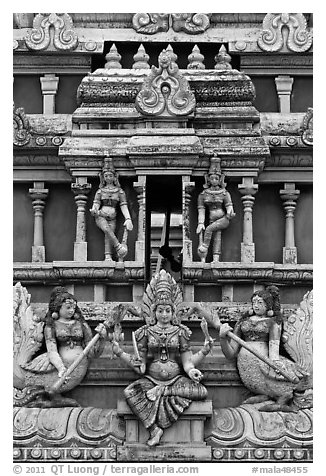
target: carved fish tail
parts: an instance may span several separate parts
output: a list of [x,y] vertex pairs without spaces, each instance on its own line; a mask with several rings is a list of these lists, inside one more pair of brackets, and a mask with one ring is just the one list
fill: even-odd
[[22,407],[26,406],[31,402],[37,398],[38,396],[42,396],[46,394],[46,392],[44,388],[28,388],[19,395],[18,394],[14,395],[14,406],[18,407]]

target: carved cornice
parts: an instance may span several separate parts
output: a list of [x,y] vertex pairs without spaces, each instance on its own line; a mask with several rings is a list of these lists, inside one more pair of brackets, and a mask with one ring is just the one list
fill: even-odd
[[196,103],[194,94],[190,89],[189,83],[181,74],[175,60],[175,56],[172,49],[168,49],[161,52],[158,59],[159,67],[152,66],[150,74],[145,80],[140,91],[137,95],[135,102],[136,109],[143,115],[160,116],[185,116],[190,114],[194,111]]
[[13,108],[13,142],[14,146],[21,147],[26,145],[30,142],[31,138],[30,129],[30,124],[28,119],[25,114],[24,108],[15,108],[15,105]]
[[107,279],[111,282],[142,281],[144,278],[144,266],[138,263],[132,262],[124,262],[124,267],[119,263],[113,262],[110,265],[99,261],[97,265],[91,264],[80,264],[71,262],[71,264],[56,262],[51,263],[46,263],[40,266],[29,263],[20,263],[14,265],[14,281],[20,281],[28,286],[28,282],[42,282],[46,281],[50,284],[70,280],[75,282],[87,280],[95,282],[99,280]]
[[132,26],[136,32],[144,34],[155,34],[161,32],[167,32],[171,28],[176,32],[184,32],[190,34],[198,34],[202,33],[208,29],[210,25],[210,15],[203,14],[183,13],[167,14],[161,13],[136,13],[132,19]]
[[19,108],[14,111],[14,138],[13,142],[14,146],[24,147],[26,149],[33,149],[58,148],[64,141],[64,136],[71,132],[72,126],[71,119],[71,115],[60,114],[51,117],[38,114],[29,115],[25,115],[23,108]]
[[263,29],[257,41],[259,47],[264,51],[271,52],[284,51],[300,53],[308,51],[312,44],[312,33],[307,28],[307,21],[302,13],[267,13],[263,21]]
[[209,263],[204,264],[198,263],[186,264],[183,269],[183,279],[195,282],[211,282],[216,283],[218,279],[224,282],[233,281],[243,282],[246,281],[257,281],[265,283],[287,283],[291,284],[296,283],[304,283],[311,284],[313,277],[313,269],[311,264],[289,265],[270,263],[263,264],[262,262],[251,265],[239,263],[221,263],[217,266]]
[[314,145],[313,144],[313,108],[308,108],[307,112],[303,120],[303,126],[302,141],[305,145],[310,146]]
[[73,23],[71,17],[66,13],[38,13],[33,20],[33,29],[29,31],[25,39],[26,44],[29,49],[35,51],[41,51],[49,49],[51,47],[59,51],[70,51],[75,49],[78,44],[78,38],[76,33],[73,28]]
[[[294,168],[313,167],[313,158],[312,154],[303,153],[297,152],[288,153],[284,153],[280,152],[273,152],[270,157],[266,159],[265,167],[284,168],[290,169]],[[279,148],[278,145],[273,147]]]

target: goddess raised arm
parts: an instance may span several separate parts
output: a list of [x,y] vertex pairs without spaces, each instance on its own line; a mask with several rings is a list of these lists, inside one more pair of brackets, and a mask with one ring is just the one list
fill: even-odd
[[207,390],[200,382],[203,376],[201,372],[196,367],[208,353],[212,343],[206,340],[202,349],[195,354],[191,351],[190,342],[191,332],[189,328],[181,324],[176,312],[176,306],[182,302],[181,292],[173,278],[162,269],[151,281],[146,289],[143,300],[143,313],[147,323],[135,332],[138,358],[123,351],[116,342],[112,350],[121,358],[135,369],[142,377],[127,387],[124,392],[127,401],[134,414],[141,420],[150,434],[147,444],[153,446],[158,444],[166,428],[170,427],[190,404],[193,400],[204,400],[207,395]]

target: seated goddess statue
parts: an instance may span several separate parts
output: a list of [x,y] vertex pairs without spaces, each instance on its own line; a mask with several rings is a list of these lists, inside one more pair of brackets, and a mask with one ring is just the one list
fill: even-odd
[[182,294],[175,280],[162,269],[151,281],[146,289],[143,300],[143,313],[147,323],[134,333],[135,357],[128,354],[121,349],[118,343],[114,343],[113,352],[132,367],[141,377],[126,388],[124,392],[127,401],[132,411],[143,423],[150,435],[147,444],[153,446],[159,443],[165,429],[171,426],[188,407],[192,401],[205,399],[207,395],[207,390],[200,382],[203,376],[196,367],[209,352],[212,342],[206,339],[204,346],[198,353],[193,354],[190,347],[191,330],[180,322],[180,318],[176,312],[176,308],[182,301]]
[[[75,400],[61,395],[79,385],[87,372],[90,358],[96,357],[102,353],[106,335],[106,329],[101,323],[96,330],[101,337],[90,350],[87,356],[82,352],[92,339],[93,335],[91,330],[82,314],[75,297],[64,288],[60,286],[56,287],[51,293],[48,310],[44,320],[34,316],[30,303],[30,296],[24,288],[18,282],[14,288],[14,368],[15,406],[48,407],[79,406]],[[68,369],[79,357],[83,358],[67,379],[63,378],[58,391],[52,391],[54,385],[66,374]]]

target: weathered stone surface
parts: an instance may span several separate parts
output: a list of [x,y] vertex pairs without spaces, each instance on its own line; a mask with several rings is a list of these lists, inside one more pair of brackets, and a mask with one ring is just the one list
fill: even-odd
[[236,408],[224,408],[214,410],[212,418],[206,428],[205,439],[212,447],[213,460],[222,462],[233,461],[283,461],[303,461],[308,462],[312,460],[312,410],[302,410],[298,413],[270,412],[259,412],[261,404],[251,405],[247,404]]
[[96,461],[116,461],[116,447],[124,441],[125,431],[123,422],[117,415],[116,410],[93,408],[62,408],[58,409],[14,408],[14,459],[18,461],[27,461],[31,462],[40,460],[45,461],[73,461],[78,462],[91,460]]

